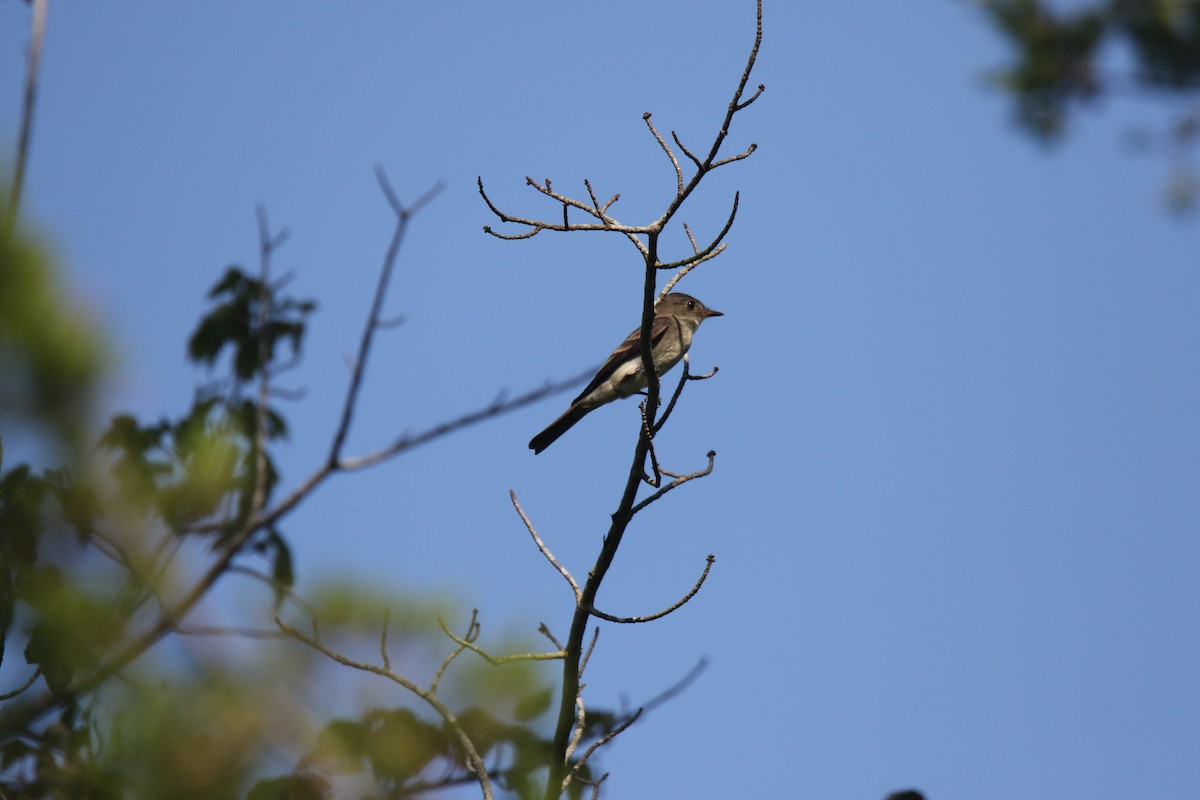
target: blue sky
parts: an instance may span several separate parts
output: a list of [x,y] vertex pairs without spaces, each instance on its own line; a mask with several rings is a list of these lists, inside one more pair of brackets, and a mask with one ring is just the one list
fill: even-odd
[[[679,287],[727,315],[704,324],[691,354],[697,370],[720,365],[717,379],[691,386],[658,447],[667,467],[690,472],[716,449],[716,471],[640,514],[599,597],[610,614],[649,614],[690,588],[710,552],[718,558],[708,584],[688,607],[655,625],[606,627],[586,680],[592,706],[651,698],[707,655],[712,665],[693,687],[623,736],[604,756],[612,796],[877,798],[909,785],[946,799],[1183,797],[1195,791],[1200,740],[1200,538],[1200,332],[1196,221],[1171,218],[1161,202],[1167,166],[1120,145],[1129,126],[1162,123],[1161,110],[1131,98],[1080,116],[1066,145],[1048,153],[1019,136],[984,78],[1007,51],[969,2],[768,3],[763,50],[752,81],[768,85],[761,100],[735,119],[728,152],[759,144],[753,158],[713,174],[679,215],[703,238],[718,228],[737,189],[743,202],[726,254],[693,272]],[[566,193],[622,194],[613,213],[630,224],[657,217],[674,187],[670,167],[642,124],[643,112],[699,150],[710,143],[753,40],[751,2],[454,5],[133,2],[52,5],[25,211],[58,253],[77,299],[110,332],[117,360],[107,407],[151,417],[183,409],[199,377],[182,358],[205,293],[229,263],[256,264],[255,203],[292,234],[275,265],[295,272],[292,293],[320,299],[301,367],[284,381],[307,395],[287,408],[295,435],[279,455],[289,487],[315,468],[327,446],[392,220],[371,171],[380,162],[408,200],[440,180],[446,188],[411,228],[387,308],[408,321],[377,341],[349,451],[364,452],[437,422],[597,363],[639,319],[641,272],[635,250],[617,236],[545,234],[514,244],[481,233],[493,220],[474,189],[482,175],[495,202],[516,213],[553,215],[523,180],[550,177]],[[570,596],[533,548],[506,498],[513,488],[550,547],[581,578],[594,560],[637,436],[634,402],[601,409],[536,459],[525,442],[566,406],[568,394],[472,429],[360,475],[336,478],[284,526],[296,550],[301,590],[328,575],[351,575],[417,590],[449,591],[482,611],[487,632],[567,628]],[[27,8],[0,3],[0,152],[13,152]]]

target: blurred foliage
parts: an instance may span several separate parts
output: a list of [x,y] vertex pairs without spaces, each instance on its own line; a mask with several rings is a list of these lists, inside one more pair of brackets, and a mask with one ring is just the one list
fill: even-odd
[[[1194,102],[1200,86],[1200,0],[1093,0],[1088,4],[1054,2],[1050,0],[979,0],[994,26],[1008,39],[1015,53],[1013,64],[997,73],[996,84],[1014,98],[1016,118],[1021,128],[1046,144],[1062,139],[1072,110],[1110,95],[1139,92],[1147,96],[1182,99],[1190,104],[1190,110],[1178,114],[1167,126],[1166,144],[1177,161],[1168,188],[1168,200],[1176,210],[1190,209],[1196,204],[1196,172],[1187,156],[1195,148],[1200,132],[1200,106]],[[1111,65],[1117,53],[1127,53],[1132,64],[1131,74],[1117,74]],[[1138,141],[1148,145],[1154,137],[1139,134]]]
[[[105,361],[102,339],[96,334],[84,313],[62,289],[46,251],[24,227],[0,226],[0,376],[0,423],[6,429],[36,427],[42,445],[57,449],[63,458],[76,458],[85,442],[96,389]],[[5,202],[0,199],[0,220],[9,218]]]
[[274,363],[280,342],[289,343],[293,355],[299,355],[304,335],[307,315],[315,310],[316,304],[310,300],[299,301],[286,296],[277,297],[274,288],[242,272],[240,268],[232,266],[209,293],[210,299],[221,301],[201,322],[188,342],[188,356],[194,361],[211,366],[227,347],[233,351],[233,373],[239,381],[251,381],[268,365]]
[[[113,417],[93,449],[85,446],[104,360],[96,334],[85,330],[64,298],[44,249],[16,236],[0,244],[0,367],[14,376],[0,394],[0,679],[0,797],[70,799],[244,798],[267,800],[344,797],[395,798],[478,791],[458,732],[469,737],[502,795],[541,797],[552,743],[538,732],[555,700],[539,666],[527,661],[492,667],[467,650],[445,671],[442,689],[458,720],[458,731],[410,694],[374,675],[346,670],[291,639],[235,643],[211,630],[202,638],[180,635],[111,677],[95,671],[157,618],[215,551],[237,547],[235,535],[253,521],[255,492],[269,505],[280,475],[269,446],[287,436],[289,424],[276,406],[259,409],[261,383],[300,355],[307,320],[314,307],[231,266],[209,293],[210,305],[188,341],[187,355],[209,374],[183,415],[143,421],[125,413]],[[285,600],[306,617],[323,644],[378,661],[384,624],[400,670],[429,679],[456,647],[435,621],[461,617],[452,598],[403,597],[348,579],[316,587],[310,604],[291,596],[296,567],[284,532],[269,526],[257,531],[234,556],[268,561],[260,623]],[[37,426],[34,454],[58,465],[48,468],[5,461],[3,432]],[[4,727],[4,713],[35,696],[48,698],[50,712],[19,728]],[[579,751],[620,724],[618,715],[590,711]],[[346,714],[346,689],[359,684],[359,711]],[[530,650],[529,642],[491,642],[509,652]],[[589,787],[575,781],[568,795],[578,799]],[[590,765],[579,776],[593,779]]]
[[[0,712],[40,690],[50,693],[52,720],[17,731],[5,730],[0,743],[0,797],[118,797],[132,776],[127,764],[115,766],[96,752],[100,728],[114,719],[96,719],[94,706],[76,689],[129,638],[130,625],[152,612],[167,590],[173,538],[204,536],[218,548],[249,520],[256,490],[268,501],[279,476],[265,445],[286,435],[286,422],[275,408],[266,408],[259,436],[259,409],[249,384],[277,367],[281,340],[292,357],[298,354],[311,303],[292,300],[231,268],[212,292],[215,307],[201,320],[190,353],[193,360],[211,367],[228,345],[235,345],[231,377],[202,384],[189,411],[177,418],[140,423],[129,415],[117,415],[99,438],[100,450],[84,447],[95,408],[95,385],[105,368],[98,336],[84,328],[60,287],[46,252],[18,226],[0,242],[0,365],[6,377],[0,390],[0,443],[6,431],[21,430],[25,447],[40,460],[62,464],[43,469],[0,461],[0,670]],[[270,577],[281,592],[293,583],[294,567],[288,543],[277,529],[266,529],[249,542],[247,550],[270,559]],[[200,741],[175,725],[170,737],[161,730],[147,740],[167,745],[176,732],[197,754]],[[145,704],[110,732],[130,731],[130,719],[145,723]],[[18,647],[32,680],[16,683]],[[214,784],[194,796],[233,796]],[[247,777],[232,769],[227,788],[236,786]],[[177,792],[147,793],[140,796],[184,796]],[[170,765],[165,751],[159,769]],[[267,469],[259,485],[260,463]]]
[[[366,711],[359,719],[336,719],[327,724],[317,736],[316,744],[292,779],[326,775],[369,773],[380,797],[401,798],[422,796],[435,789],[476,783],[474,776],[468,769],[459,737],[449,726],[433,723],[404,708]],[[479,708],[471,706],[457,715],[458,723],[489,768],[489,776],[497,788],[521,798],[542,798],[547,759],[552,751],[552,740],[538,736],[526,726],[508,723]],[[567,797],[580,798],[587,787],[580,781],[570,785]],[[586,782],[595,778],[587,764],[578,773]],[[280,779],[262,782],[269,785]]]

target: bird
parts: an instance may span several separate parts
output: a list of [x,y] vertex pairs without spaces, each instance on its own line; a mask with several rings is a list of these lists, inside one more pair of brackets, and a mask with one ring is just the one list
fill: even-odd
[[[643,368],[641,344],[641,326],[631,332],[606,360],[586,387],[572,402],[566,411],[532,439],[528,446],[538,455],[591,411],[614,400],[627,397],[648,387],[648,381]],[[706,318],[720,316],[724,313],[709,308],[695,298],[683,293],[671,293],[663,297],[656,308],[651,329],[652,359],[657,376],[661,376],[678,363],[690,347],[694,332]]]

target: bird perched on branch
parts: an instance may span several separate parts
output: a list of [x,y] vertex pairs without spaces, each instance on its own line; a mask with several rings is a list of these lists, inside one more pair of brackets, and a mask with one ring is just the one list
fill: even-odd
[[[539,454],[591,411],[614,400],[626,397],[646,388],[649,384],[642,363],[641,326],[633,330],[607,359],[590,382],[565,412],[529,442],[529,448]],[[651,354],[656,373],[660,377],[678,363],[690,347],[694,332],[705,319],[724,314],[708,308],[701,301],[682,293],[671,293],[662,298],[656,309],[651,329]]]

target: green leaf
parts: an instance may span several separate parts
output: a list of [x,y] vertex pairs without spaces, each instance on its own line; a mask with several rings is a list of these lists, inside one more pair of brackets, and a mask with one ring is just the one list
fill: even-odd
[[274,551],[272,559],[272,578],[279,585],[289,588],[294,585],[294,573],[293,560],[290,549],[284,539],[275,529],[271,529],[265,543],[267,548]]
[[409,710],[402,708],[368,712],[365,719],[368,735],[364,744],[365,753],[377,779],[391,779],[402,783],[416,776],[438,756],[448,752],[447,740],[441,729],[422,720]]
[[350,720],[334,720],[326,725],[318,734],[313,754],[309,760],[316,759],[332,762],[334,769],[346,772],[362,772],[365,755],[364,743],[367,735],[362,723]]
[[520,697],[514,709],[514,718],[519,721],[528,721],[536,718],[541,715],[550,707],[553,695],[551,689],[547,688],[540,691]]

